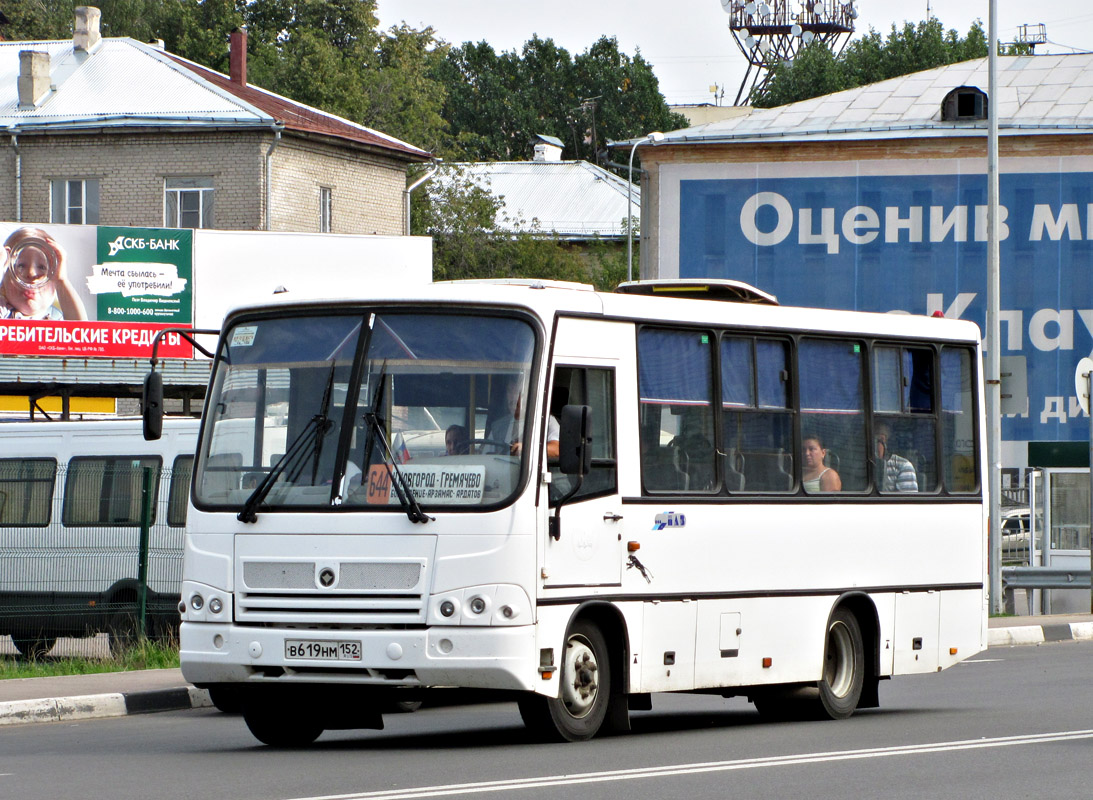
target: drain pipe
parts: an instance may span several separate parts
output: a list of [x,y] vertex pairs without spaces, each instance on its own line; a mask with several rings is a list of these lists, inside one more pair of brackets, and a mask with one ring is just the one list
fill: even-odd
[[405,189],[404,235],[410,235],[410,211],[411,195],[412,191],[433,177],[439,169],[439,163],[442,159],[437,158],[433,160],[428,171]]
[[11,135],[11,141],[15,156],[15,221],[22,222],[22,185],[21,154],[19,149],[17,133]]
[[280,123],[276,123],[272,126],[274,134],[274,138],[265,157],[266,163],[266,210],[265,231],[272,231],[272,202],[273,198],[272,185],[273,174],[272,161],[273,154],[280,140],[283,127]]

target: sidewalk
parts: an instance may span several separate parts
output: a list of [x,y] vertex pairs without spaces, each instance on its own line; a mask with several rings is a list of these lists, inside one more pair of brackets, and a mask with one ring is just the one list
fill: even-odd
[[[74,720],[193,708],[212,707],[208,692],[189,685],[177,669],[120,672],[60,677],[0,680],[0,726],[24,723]],[[1045,616],[1001,617],[989,619],[988,645],[998,647],[1068,640],[1093,640],[1093,613]]]

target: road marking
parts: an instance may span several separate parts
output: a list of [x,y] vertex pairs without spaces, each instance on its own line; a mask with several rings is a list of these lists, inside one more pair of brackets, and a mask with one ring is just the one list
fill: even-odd
[[911,755],[930,754],[1087,739],[1093,739],[1093,729],[1035,734],[842,751],[822,752],[714,762],[706,762],[566,775],[560,775],[356,793],[306,797],[293,800],[414,800],[426,798],[613,782],[732,771]]
[[1005,661],[1005,659],[996,658],[992,659],[970,659],[965,661],[959,662],[959,665],[970,664],[974,664],[997,663]]

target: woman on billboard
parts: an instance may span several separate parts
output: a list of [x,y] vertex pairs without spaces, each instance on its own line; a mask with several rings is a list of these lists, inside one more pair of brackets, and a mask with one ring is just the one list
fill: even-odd
[[23,227],[14,231],[4,243],[5,266],[0,284],[0,319],[88,320],[85,307],[67,277],[65,252],[58,242],[42,228]]

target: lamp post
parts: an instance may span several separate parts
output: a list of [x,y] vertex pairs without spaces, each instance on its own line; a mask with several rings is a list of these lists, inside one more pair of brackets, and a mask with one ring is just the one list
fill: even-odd
[[632,231],[633,224],[632,205],[632,179],[634,155],[637,147],[642,144],[649,142],[653,143],[661,141],[664,137],[662,132],[654,131],[636,141],[632,147],[629,159],[627,230],[628,237],[627,246],[627,281],[632,281],[632,242],[633,238]]

